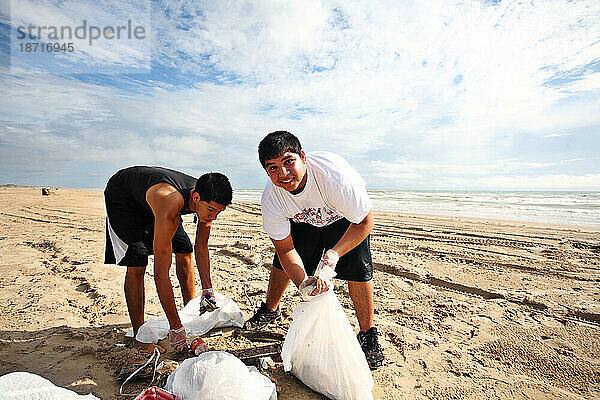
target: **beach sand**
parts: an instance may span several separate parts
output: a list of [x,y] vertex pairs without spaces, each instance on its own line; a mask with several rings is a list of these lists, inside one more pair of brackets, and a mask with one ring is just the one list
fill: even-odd
[[[593,228],[377,212],[371,243],[375,267],[375,318],[386,357],[385,365],[373,373],[376,399],[458,399],[462,398],[539,399],[600,399],[600,230]],[[124,366],[144,362],[147,357],[135,349],[121,346],[130,324],[122,289],[125,267],[103,265],[104,243],[104,205],[101,191],[60,189],[42,198],[40,188],[0,187],[0,375],[15,371],[27,371],[41,375],[57,385],[105,399],[121,399],[114,372]],[[247,319],[264,296],[274,250],[261,225],[259,204],[234,203],[215,221],[209,243],[214,289],[236,300]],[[280,399],[324,399],[284,371],[280,362],[272,372],[281,386]],[[233,337],[233,329],[226,329],[221,337],[206,339],[210,349],[249,348],[257,344]],[[149,266],[146,283],[146,318],[162,314]],[[299,296],[289,287],[282,302],[284,320],[273,330],[284,334]],[[336,293],[356,331],[357,325],[345,283],[336,280]],[[166,343],[166,359],[181,360]],[[185,227],[192,237],[194,233],[191,217],[185,217]],[[173,272],[173,282],[180,307],[179,289]],[[141,390],[139,384],[126,389]],[[196,273],[197,293],[201,286]]]

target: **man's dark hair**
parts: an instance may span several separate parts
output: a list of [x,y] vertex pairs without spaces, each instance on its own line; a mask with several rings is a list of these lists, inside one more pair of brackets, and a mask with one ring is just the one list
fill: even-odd
[[291,133],[286,131],[276,131],[268,134],[259,144],[258,148],[259,160],[264,169],[266,160],[279,157],[284,153],[288,151],[300,155],[302,148],[299,139]]
[[195,186],[195,191],[199,194],[201,202],[202,201],[208,202],[213,201],[221,205],[226,206],[230,205],[232,201],[232,187],[227,177],[221,173],[215,172],[211,172],[203,175],[198,179]]

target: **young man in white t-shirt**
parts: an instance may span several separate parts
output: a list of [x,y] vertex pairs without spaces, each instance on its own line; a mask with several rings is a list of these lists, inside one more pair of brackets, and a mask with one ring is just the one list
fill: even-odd
[[317,152],[305,154],[298,139],[291,133],[283,131],[269,133],[259,144],[259,158],[270,179],[265,188],[261,202],[263,226],[275,246],[276,253],[271,271],[266,301],[244,325],[244,329],[259,330],[281,317],[279,304],[284,292],[291,280],[302,291],[313,296],[328,290],[326,282],[313,277],[319,264],[324,268],[334,268],[338,279],[347,280],[349,293],[352,300],[360,327],[358,338],[370,367],[375,368],[381,366],[384,357],[378,341],[377,330],[374,326],[374,296],[372,278],[372,263],[369,240],[369,235],[373,227],[372,201],[368,197],[364,181],[348,162],[339,156],[328,152]]

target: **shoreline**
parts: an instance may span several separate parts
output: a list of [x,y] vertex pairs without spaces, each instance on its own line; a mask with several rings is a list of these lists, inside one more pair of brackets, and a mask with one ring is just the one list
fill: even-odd
[[[374,212],[384,215],[396,215],[408,217],[434,218],[445,219],[454,219],[458,221],[466,221],[486,223],[489,222],[494,222],[502,224],[515,225],[547,226],[559,228],[564,228],[589,231],[589,232],[600,231],[600,222],[572,223],[554,222],[540,221],[541,217],[528,217],[524,216],[523,219],[505,218],[481,216],[458,215],[449,213],[423,212],[409,212],[399,211],[384,207],[373,207]],[[15,185],[10,184],[8,185],[0,185],[0,189],[4,188],[9,189],[40,189],[45,186],[37,186]],[[584,191],[579,192],[565,191],[560,192],[558,191],[532,191],[531,193],[589,193],[600,194],[600,192]],[[65,190],[99,192],[102,193],[104,189],[90,189],[68,188],[57,187],[56,190]],[[260,200],[235,200],[236,194],[236,190],[234,190],[234,202],[252,204],[260,206]],[[491,193],[528,193],[530,192],[505,191],[507,192],[495,191],[488,191]],[[438,192],[436,191],[427,191],[423,190],[420,192]],[[370,192],[387,192],[379,190]],[[259,189],[251,189],[254,191],[259,191]],[[478,191],[482,193],[487,191]]]

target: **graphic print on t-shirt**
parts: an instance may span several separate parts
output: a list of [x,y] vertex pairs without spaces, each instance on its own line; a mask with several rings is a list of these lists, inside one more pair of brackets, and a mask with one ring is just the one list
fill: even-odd
[[325,226],[338,220],[343,218],[342,216],[327,208],[323,207],[317,208],[307,208],[296,214],[292,218],[293,221],[297,223],[308,223],[314,226]]

